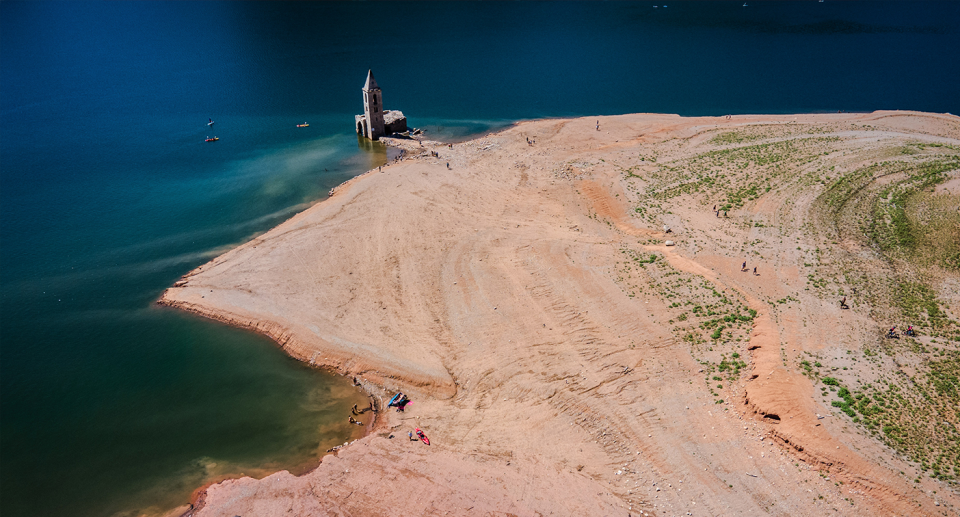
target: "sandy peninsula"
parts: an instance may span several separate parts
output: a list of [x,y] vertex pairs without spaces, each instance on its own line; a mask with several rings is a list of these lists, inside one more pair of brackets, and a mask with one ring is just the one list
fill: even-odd
[[[960,120],[957,116],[908,112],[687,118],[648,114],[523,122],[496,134],[457,144],[391,140],[407,157],[339,186],[333,195],[270,231],[198,268],[165,292],[159,302],[264,333],[295,358],[358,378],[382,408],[368,436],[325,457],[317,469],[298,478],[287,473],[225,481],[204,490],[191,514],[201,517],[308,515],[955,515],[960,501],[950,480],[933,477],[886,433],[867,427],[869,410],[860,408],[856,422],[832,403],[848,386],[855,393],[900,368],[911,374],[910,350],[875,353],[887,345],[881,330],[892,325],[878,286],[900,271],[857,226],[856,196],[899,176],[861,172],[879,163],[950,159],[960,147]],[[923,278],[942,302],[943,318],[957,320],[960,297],[956,272],[932,264]],[[960,172],[946,165],[933,196],[960,197]],[[381,405],[399,389],[414,400],[402,414]],[[929,332],[915,342],[927,347],[958,348]],[[415,426],[425,430],[430,446],[407,439]],[[836,201],[855,175],[863,185]],[[956,411],[944,418],[956,426]]]

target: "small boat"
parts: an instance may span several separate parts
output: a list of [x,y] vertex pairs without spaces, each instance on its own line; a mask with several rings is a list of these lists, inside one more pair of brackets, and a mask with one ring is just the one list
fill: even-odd
[[309,124],[307,122],[303,122],[305,123],[299,124],[298,123],[296,127],[300,128],[305,127],[309,127]]
[[219,140],[220,139],[216,136],[212,138],[208,137],[205,140],[205,142],[214,142]]
[[392,407],[393,406],[403,397],[403,393],[402,392],[398,392],[397,394],[392,397],[388,403],[388,407]]
[[430,445],[430,441],[429,440],[426,436],[421,429],[417,428],[415,430],[416,435],[421,439],[419,440],[423,441],[426,445]]
[[208,126],[212,127],[215,123],[212,119],[209,119]]

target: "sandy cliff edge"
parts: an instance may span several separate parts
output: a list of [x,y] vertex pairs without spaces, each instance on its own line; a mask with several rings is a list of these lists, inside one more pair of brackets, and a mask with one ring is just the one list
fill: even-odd
[[[730,147],[719,135],[746,128],[769,130],[769,141],[828,146],[838,166],[856,166],[856,157],[909,141],[960,144],[960,124],[954,116],[905,112],[879,112],[866,114],[706,117],[644,114],[525,122],[498,133],[452,146],[391,141],[408,149],[407,159],[350,181],[330,197],[266,233],[191,272],[163,294],[159,303],[267,334],[295,358],[360,378],[374,396],[401,388],[415,400],[405,413],[384,412],[374,433],[326,458],[316,470],[298,478],[282,472],[267,478],[230,480],[207,488],[197,515],[571,515],[691,515],[940,514],[959,503],[952,490],[931,479],[917,485],[898,472],[912,468],[885,446],[854,429],[815,396],[814,383],[783,358],[786,353],[849,351],[868,338],[868,317],[810,298],[794,307],[772,309],[768,301],[796,295],[800,276],[793,247],[818,244],[798,229],[815,197],[810,189],[785,182],[720,218],[695,191],[637,210],[643,190],[669,161]],[[758,316],[713,347],[688,341],[675,303],[696,299],[699,282],[744,311],[752,308]],[[710,372],[735,352],[747,363],[739,378],[713,381]],[[805,324],[814,320],[854,337],[842,340]],[[432,439],[430,447],[405,438],[416,426]],[[757,275],[739,271],[744,256],[760,268]],[[691,279],[681,292],[664,287],[675,278]],[[763,219],[780,233],[741,222]],[[652,254],[659,262],[641,265]]]

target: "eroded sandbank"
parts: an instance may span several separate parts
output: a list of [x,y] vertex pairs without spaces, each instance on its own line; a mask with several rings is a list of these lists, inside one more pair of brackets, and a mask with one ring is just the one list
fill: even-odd
[[[325,459],[317,470],[298,478],[283,473],[260,480],[230,480],[207,489],[198,515],[362,514],[387,515],[494,513],[614,515],[639,514],[799,514],[937,513],[958,501],[935,481],[916,484],[897,473],[911,467],[871,437],[855,433],[837,416],[815,395],[814,382],[782,357],[787,351],[846,351],[871,338],[869,315],[813,298],[773,311],[768,302],[797,294],[801,267],[793,248],[818,245],[817,237],[801,231],[819,187],[791,182],[787,173],[723,218],[710,209],[720,201],[692,189],[662,202],[644,194],[673,162],[743,145],[724,136],[746,129],[760,134],[757,141],[819,150],[804,153],[830,166],[855,167],[909,141],[960,145],[957,117],[907,112],[880,112],[868,114],[709,117],[699,118],[643,114],[583,119],[530,121],[473,141],[455,144],[391,142],[408,148],[407,159],[351,181],[329,199],[188,274],[164,294],[160,302],[268,334],[296,358],[359,378],[374,396],[402,388],[415,399],[405,413],[384,412],[373,434]],[[672,277],[683,278],[758,314],[740,333],[718,338],[715,351],[691,314],[680,320],[680,305],[698,300],[694,287],[678,292],[663,288]],[[736,353],[746,363],[740,376],[713,384],[711,369]],[[756,164],[743,170],[717,167],[715,176],[738,177],[765,169]],[[420,427],[432,438],[430,447],[406,439],[413,427]],[[757,275],[739,270],[744,257],[759,268]],[[787,164],[806,174],[813,161]],[[639,267],[652,254],[657,266]],[[848,338],[832,339],[840,327]],[[699,340],[683,339],[694,330]]]

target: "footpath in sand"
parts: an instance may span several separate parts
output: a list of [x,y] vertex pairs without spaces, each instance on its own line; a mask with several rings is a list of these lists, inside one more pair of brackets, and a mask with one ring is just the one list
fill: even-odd
[[[806,252],[824,244],[808,228],[822,184],[794,181],[813,170],[851,169],[906,141],[960,146],[960,121],[954,116],[900,112],[856,114],[695,118],[642,114],[598,118],[583,119],[530,121],[481,139],[452,145],[390,140],[407,151],[405,159],[349,181],[327,199],[272,230],[198,268],[165,292],[160,302],[270,335],[293,357],[358,378],[382,409],[369,435],[325,457],[317,469],[298,478],[283,471],[262,479],[231,479],[205,489],[192,513],[197,516],[365,515],[954,515],[960,499],[946,483],[927,478],[914,483],[916,468],[832,407],[815,380],[797,365],[802,353],[839,358],[877,340],[874,323],[866,310],[840,310],[835,299],[804,288]],[[719,183],[778,167],[768,186],[743,193],[743,204],[718,215],[711,207],[727,202],[709,189],[714,181],[663,187],[673,165],[742,145],[764,142],[793,156],[772,161],[760,157],[743,169],[708,163]],[[414,400],[402,414],[383,408],[384,401],[400,389]],[[430,446],[406,438],[416,426],[430,436]]]

